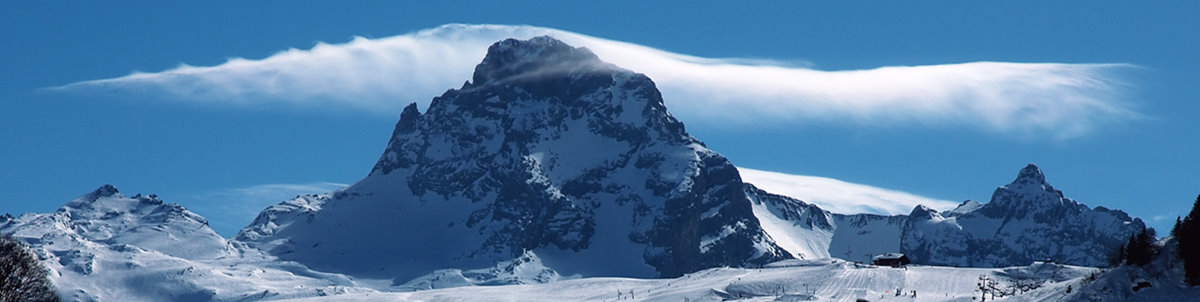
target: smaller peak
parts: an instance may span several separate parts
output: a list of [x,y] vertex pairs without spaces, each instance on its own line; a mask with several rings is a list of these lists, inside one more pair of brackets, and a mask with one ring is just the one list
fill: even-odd
[[1020,171],[1017,177],[1012,183],[1033,184],[1046,184],[1045,175],[1034,163],[1030,163]]
[[525,250],[522,254],[514,259],[514,264],[520,263],[524,263],[541,262],[540,258],[531,250]]
[[418,122],[420,118],[421,114],[418,109],[416,103],[409,103],[403,110],[397,123],[392,136],[395,136],[414,131],[418,126]]
[[977,210],[983,206],[983,204],[977,201],[973,200],[965,200],[953,209],[948,211],[949,215],[956,215],[968,213]]
[[163,200],[155,194],[149,194],[144,196],[140,194],[136,194],[138,195],[133,198],[142,203],[153,205],[160,205],[165,204]]
[[110,184],[105,184],[95,190],[91,192],[86,195],[87,199],[94,201],[100,198],[109,197],[116,195],[120,193],[116,187]]
[[413,117],[418,116],[421,114],[420,113],[415,102],[408,104],[405,108],[404,106],[401,116],[402,121],[404,118],[408,117]]
[[931,218],[936,215],[940,216],[937,211],[922,204],[919,204],[910,212],[909,217],[918,218],[916,217],[925,218]]

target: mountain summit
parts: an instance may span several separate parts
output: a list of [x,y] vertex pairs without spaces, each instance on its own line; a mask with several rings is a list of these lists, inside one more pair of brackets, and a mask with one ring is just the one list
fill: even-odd
[[1056,189],[1046,181],[1044,173],[1034,164],[1029,164],[1019,172],[1017,177],[1010,184],[996,188],[991,200],[980,209],[981,214],[995,219],[1032,218],[1039,223],[1050,224],[1063,218],[1065,214],[1084,212],[1088,207],[1063,195],[1062,191]]
[[1030,163],[1019,172],[1017,178],[1011,183],[1014,185],[1018,184],[1027,185],[1047,185],[1044,173],[1034,164]]
[[423,115],[413,104],[405,108],[381,157],[367,178],[333,195],[299,198],[267,209],[235,238],[285,259],[305,263],[317,269],[375,278],[394,278],[398,284],[437,269],[486,267],[533,252],[549,266],[568,274],[611,276],[676,276],[708,267],[757,265],[791,257],[760,228],[739,174],[730,162],[688,134],[683,125],[668,113],[658,90],[649,77],[603,62],[586,48],[575,48],[547,36],[524,40],[507,39],[493,44],[469,83],[436,97]]
[[484,59],[476,66],[472,81],[475,85],[500,85],[516,82],[530,83],[550,81],[568,81],[570,77],[562,77],[563,74],[591,70],[601,73],[617,68],[601,61],[596,55],[586,48],[576,48],[548,36],[539,36],[525,41],[510,39],[498,42],[490,46]]

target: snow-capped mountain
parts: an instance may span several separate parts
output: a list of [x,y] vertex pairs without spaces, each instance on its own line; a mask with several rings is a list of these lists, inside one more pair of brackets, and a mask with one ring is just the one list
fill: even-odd
[[395,278],[400,282],[437,269],[488,266],[533,250],[546,264],[565,274],[624,276],[676,276],[708,267],[756,265],[792,257],[761,228],[735,166],[688,134],[681,123],[667,112],[660,94],[649,77],[603,62],[587,49],[572,47],[547,36],[526,40],[505,40],[492,45],[470,81],[435,98],[424,114],[411,104],[404,110],[383,155],[366,178],[328,197],[288,201],[265,211],[235,238],[285,259],[310,264],[313,268],[375,278]]
[[[100,242],[108,244],[128,244],[155,251],[171,256],[190,259],[213,259],[233,254],[234,250],[222,237],[210,229],[206,219],[185,209],[177,204],[165,203],[154,194],[125,197],[112,185],[104,185],[94,191],[69,202],[54,213],[25,215],[5,224],[5,233],[15,237],[36,238],[52,245],[59,240],[70,242],[81,240]],[[80,262],[78,268],[85,271],[90,270],[90,264]]]
[[257,251],[228,242],[208,227],[206,219],[176,204],[166,203],[152,194],[126,197],[111,185],[105,185],[68,203],[54,213],[33,213],[0,219],[0,234],[19,240],[30,246],[50,271],[48,275],[65,301],[201,301],[301,297],[372,291],[354,287],[350,279],[340,275],[316,272],[294,263],[278,261]]
[[849,260],[866,261],[873,255],[898,251],[907,254],[914,263],[972,267],[1000,267],[1026,265],[1036,260],[1050,259],[1060,263],[1098,267],[1106,265],[1108,256],[1131,236],[1145,227],[1140,219],[1132,218],[1122,211],[1098,207],[1094,209],[1068,198],[1046,182],[1044,173],[1031,164],[1021,170],[1014,182],[996,189],[991,202],[983,204],[967,200],[954,209],[942,212],[920,205],[907,215],[886,216],[870,214],[847,215],[831,213],[801,201],[752,189],[748,194],[753,197],[755,213],[771,237],[782,247],[798,258],[835,257]]
[[980,267],[998,267],[1028,264],[1035,260],[1052,259],[1057,262],[1088,266],[1104,266],[1110,253],[1126,242],[1129,237],[1146,227],[1139,218],[1132,218],[1124,212],[1100,207],[1092,208],[1066,197],[1047,182],[1043,173],[1037,166],[1030,164],[1021,170],[1016,178],[1009,184],[996,189],[990,202],[981,205],[973,202],[965,202],[956,209],[942,213],[923,207],[915,208],[904,227],[901,248],[914,262],[927,264]]

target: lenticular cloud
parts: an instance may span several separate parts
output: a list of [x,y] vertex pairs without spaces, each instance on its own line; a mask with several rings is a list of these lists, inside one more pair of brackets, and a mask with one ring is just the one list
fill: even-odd
[[88,92],[133,92],[185,101],[237,104],[277,103],[307,106],[336,106],[395,114],[410,101],[425,105],[434,96],[467,80],[491,43],[506,38],[524,39],[547,34],[573,45],[588,47],[604,60],[649,76],[658,84],[670,109],[690,122],[717,121],[746,126],[766,120],[773,123],[832,122],[874,125],[916,124],[938,126],[966,126],[995,132],[1061,138],[1079,136],[1102,124],[1137,118],[1141,116],[1123,99],[1116,71],[1132,66],[1123,64],[1083,64],[979,62],[937,65],[880,67],[875,69],[825,71],[762,60],[701,58],[549,28],[526,26],[453,24],[397,36],[376,39],[358,38],[343,44],[319,44],[308,50],[290,49],[262,59],[232,59],[218,66],[180,66],[170,70],[74,83],[53,89]]

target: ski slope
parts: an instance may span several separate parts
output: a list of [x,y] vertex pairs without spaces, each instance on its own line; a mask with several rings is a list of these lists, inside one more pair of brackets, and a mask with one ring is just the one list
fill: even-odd
[[854,263],[836,259],[790,260],[773,263],[761,268],[718,268],[705,270],[671,279],[599,278],[574,279],[542,284],[450,288],[401,293],[370,292],[297,299],[292,301],[316,301],[330,298],[340,301],[669,301],[855,301],[862,298],[871,301],[970,301],[979,297],[976,285],[981,274],[998,281],[1001,286],[1008,286],[1019,280],[1039,283],[1040,289],[1005,297],[997,297],[999,301],[1039,301],[1056,300],[1067,297],[1065,286],[1081,287],[1086,279],[1101,269],[1041,263],[1021,267],[999,268],[964,268],[921,266],[902,268],[884,267]]

